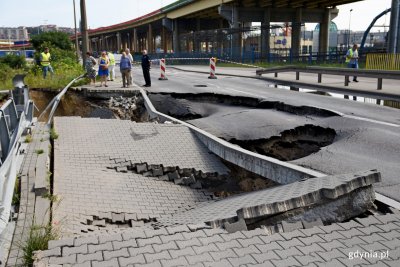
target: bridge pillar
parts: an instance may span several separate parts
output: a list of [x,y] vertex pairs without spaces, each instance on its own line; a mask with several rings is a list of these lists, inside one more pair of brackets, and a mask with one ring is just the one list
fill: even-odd
[[173,22],[173,49],[175,53],[180,52],[179,32],[179,24],[177,19],[176,18]]
[[165,54],[166,52],[167,54],[167,37],[166,30],[164,26],[162,26],[161,29],[161,47]]
[[292,37],[291,44],[292,56],[295,57],[299,57],[301,38],[301,34],[302,14],[302,10],[303,9],[299,8],[297,9],[296,10],[296,14],[294,19],[292,22]]
[[121,49],[121,35],[119,31],[116,35],[117,39],[117,49],[114,49],[119,52]]
[[149,54],[154,52],[153,49],[153,36],[152,25],[150,24],[148,25],[147,38],[147,49]]
[[239,12],[238,7],[234,6],[220,5],[218,9],[219,14],[228,21],[231,29],[231,42],[230,46],[231,52],[231,58],[236,60],[240,59],[242,47],[241,46],[241,32],[239,26]]
[[139,52],[138,43],[137,30],[135,27],[133,30],[133,43],[131,49],[132,50],[134,51],[132,52]]
[[196,30],[194,34],[193,35],[193,48],[194,52],[201,52],[201,48],[200,41],[198,37],[199,32],[200,34],[201,28],[201,22],[199,18],[197,18],[196,21]]
[[331,20],[331,18],[330,9],[325,9],[322,22],[320,24],[319,43],[319,50],[318,48],[319,53],[323,54],[327,54],[329,51],[329,31]]
[[392,0],[391,12],[390,27],[389,33],[388,48],[388,52],[391,53],[400,53],[400,0]]
[[270,9],[266,9],[264,13],[264,18],[261,24],[261,55],[262,59],[267,59],[268,54],[270,51],[270,17],[271,19]]

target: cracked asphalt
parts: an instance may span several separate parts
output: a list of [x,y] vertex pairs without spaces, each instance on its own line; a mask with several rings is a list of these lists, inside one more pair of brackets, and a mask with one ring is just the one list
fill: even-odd
[[[208,92],[227,95],[260,98],[270,101],[277,101],[296,106],[311,106],[333,111],[341,115],[336,117],[300,116],[271,109],[258,109],[245,107],[186,101],[185,108],[205,116],[188,122],[220,137],[226,138],[249,139],[266,138],[279,135],[280,132],[306,124],[310,124],[333,128],[338,133],[332,144],[311,155],[292,161],[292,163],[313,169],[328,174],[340,174],[372,169],[378,169],[382,174],[382,182],[376,185],[376,191],[400,202],[400,181],[398,173],[400,173],[400,110],[378,105],[320,95],[277,89],[264,81],[254,79],[220,76],[215,80],[209,80],[205,74],[190,73],[170,69],[168,73],[169,81],[158,81],[158,70],[152,71],[153,79],[152,87],[147,89],[150,93],[203,93]],[[142,79],[139,71],[134,71],[134,80]],[[199,87],[195,85],[205,85],[208,87]]]

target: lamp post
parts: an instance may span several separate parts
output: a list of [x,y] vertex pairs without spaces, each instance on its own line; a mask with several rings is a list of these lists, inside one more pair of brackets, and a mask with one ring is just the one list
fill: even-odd
[[74,28],[75,34],[75,40],[76,54],[77,60],[79,63],[79,49],[78,36],[77,32],[76,17],[75,0],[73,0],[74,17],[74,24],[75,30]]
[[349,25],[348,30],[349,28],[348,37],[348,41],[347,46],[348,44],[348,50],[350,46],[350,42],[351,28],[351,16],[353,9],[350,9],[349,21]]
[[87,29],[87,25],[86,8],[85,0],[80,0],[81,20],[81,24],[82,48],[82,56],[83,64],[85,63],[86,59],[86,54],[88,51],[89,45],[88,40],[89,38]]

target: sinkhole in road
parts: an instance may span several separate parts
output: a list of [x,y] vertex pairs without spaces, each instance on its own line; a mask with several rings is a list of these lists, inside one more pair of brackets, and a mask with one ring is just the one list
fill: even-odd
[[[252,109],[257,109],[274,110],[283,115],[265,112],[265,116],[263,115],[256,118],[250,116],[245,118],[253,120],[259,119],[261,123],[273,125],[265,127],[274,127],[275,123],[279,124],[280,122],[267,123],[271,119],[267,116],[280,116],[280,118],[295,121],[301,118],[309,118],[311,122],[320,118],[325,118],[339,115],[331,111],[309,106],[297,106],[291,105],[278,101],[271,101],[264,99],[205,93],[199,94],[175,94],[154,93],[149,96],[157,110],[179,119],[186,120],[187,122],[204,129],[230,142],[248,150],[284,161],[289,161],[305,157],[318,151],[323,147],[327,146],[333,143],[337,133],[334,129],[307,123],[303,125],[297,125],[298,123],[287,124],[288,129],[280,131],[279,135],[275,134],[271,136],[267,134],[268,130],[257,133],[262,136],[255,138],[251,131],[231,124],[236,123],[240,125],[252,125],[256,127],[259,125],[256,120],[253,124],[242,124],[240,114],[247,112]],[[232,106],[244,108],[242,109],[231,111]],[[236,116],[234,120],[226,120],[227,116]],[[237,136],[246,136],[246,138],[237,138]],[[223,127],[218,126],[218,123],[223,123]],[[230,111],[225,113],[226,110]]]
[[182,120],[191,120],[206,117],[213,114],[212,113],[216,110],[205,105],[210,104],[216,104],[222,106],[237,106],[261,109],[273,109],[279,111],[297,115],[313,115],[323,117],[340,116],[337,113],[316,107],[308,106],[297,106],[278,101],[251,97],[237,96],[209,93],[200,93],[196,94],[188,93],[149,93],[149,97],[155,108],[161,112]]
[[[138,122],[145,122],[147,119],[147,112],[144,106],[143,98],[138,96],[124,97],[112,97],[109,99],[99,99],[90,97],[86,97],[79,93],[72,91],[68,91],[61,100],[54,116],[79,116],[85,118],[119,119],[127,119]],[[35,89],[30,89],[30,97],[34,102],[36,107],[34,116],[38,116],[45,108],[51,100],[55,97],[58,92],[53,90]],[[47,121],[49,115],[47,114],[42,117],[42,121]]]
[[280,136],[276,136],[266,139],[265,138],[253,140],[244,140],[230,139],[229,142],[236,144],[244,148],[257,153],[278,159],[282,161],[289,161],[298,159],[319,151],[323,147],[327,146],[333,143],[336,133],[334,129],[311,125],[303,125],[290,130],[283,131]]

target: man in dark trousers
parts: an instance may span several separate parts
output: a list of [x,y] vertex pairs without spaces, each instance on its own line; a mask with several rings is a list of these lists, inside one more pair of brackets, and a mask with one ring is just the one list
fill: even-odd
[[145,85],[142,86],[146,87],[151,87],[150,70],[150,60],[147,54],[147,50],[143,50],[142,54],[142,60],[141,64],[145,81]]

